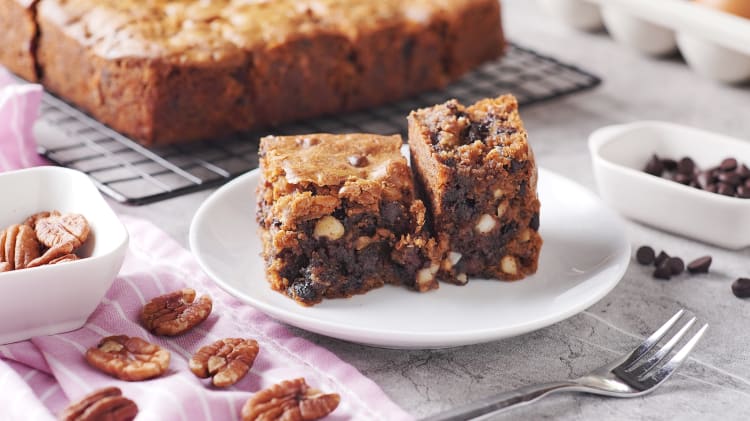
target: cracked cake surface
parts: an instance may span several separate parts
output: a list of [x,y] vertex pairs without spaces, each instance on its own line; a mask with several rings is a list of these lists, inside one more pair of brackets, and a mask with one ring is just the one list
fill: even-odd
[[109,126],[145,144],[163,144],[213,138],[322,115],[374,106],[444,86],[478,65],[501,55],[504,47],[498,0],[107,0],[0,0],[0,26],[9,30],[0,31],[0,62],[26,79],[39,81],[49,90],[80,107]]
[[542,241],[539,231],[540,203],[537,194],[537,171],[532,150],[528,143],[527,134],[519,114],[517,101],[512,95],[505,95],[497,98],[485,99],[466,107],[455,100],[412,112],[408,118],[410,152],[418,187],[424,192],[432,227],[436,236],[447,244],[448,252],[440,267],[439,278],[459,284],[465,284],[471,276],[496,278],[504,280],[517,280],[536,272]]

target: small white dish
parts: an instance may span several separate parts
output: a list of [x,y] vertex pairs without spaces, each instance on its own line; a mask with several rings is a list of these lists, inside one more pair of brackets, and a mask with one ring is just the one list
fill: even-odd
[[712,79],[731,84],[744,82],[750,79],[750,55],[741,53],[735,50],[724,47],[714,42],[686,33],[678,33],[677,40],[681,53],[690,66],[698,73]]
[[560,19],[567,24],[575,28],[586,31],[594,31],[602,29],[603,25],[602,18],[599,7],[584,0],[538,0],[539,5],[543,8],[550,14]]
[[122,264],[128,243],[128,233],[89,178],[81,172],[57,167],[38,167],[0,174],[0,194],[4,199],[4,204],[0,209],[0,227],[4,228],[24,221],[28,216],[41,211],[57,210],[63,213],[78,213],[85,216],[90,226],[90,235],[80,252],[85,258],[72,262],[0,273],[0,344],[15,342],[38,336],[65,332],[80,328],[95,309],[113,282]]
[[657,56],[667,55],[675,52],[677,48],[674,30],[650,22],[639,17],[629,13],[624,9],[617,6],[604,6],[601,10],[602,16],[606,27],[612,37],[619,42],[646,54]]
[[473,279],[464,287],[443,283],[438,290],[420,294],[402,287],[388,286],[347,299],[326,300],[312,307],[304,307],[270,288],[266,280],[255,218],[255,190],[259,180],[259,170],[254,170],[223,186],[204,202],[194,217],[190,231],[190,246],[203,269],[221,287],[239,299],[283,322],[317,333],[349,341],[384,347],[407,348],[440,348],[485,342],[522,334],[553,324],[586,309],[603,297],[619,282],[630,261],[630,246],[626,238],[622,221],[615,213],[606,208],[594,194],[571,181],[545,170],[539,172],[539,193],[542,204],[541,231],[544,242],[538,273],[519,282]]
[[700,169],[707,169],[717,165],[725,158],[733,157],[742,163],[750,163],[750,143],[715,133],[669,123],[647,121],[606,127],[592,133],[589,139],[589,145],[594,173],[600,194],[604,202],[627,217],[667,231],[730,249],[739,249],[750,245],[750,200],[724,196],[690,187],[642,172],[653,153],[662,158],[680,159],[686,156],[692,158]]

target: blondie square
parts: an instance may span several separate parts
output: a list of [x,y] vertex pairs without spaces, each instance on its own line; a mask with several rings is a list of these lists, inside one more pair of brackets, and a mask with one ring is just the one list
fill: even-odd
[[305,305],[317,304],[324,298],[348,297],[388,284],[404,285],[418,291],[426,291],[437,287],[436,276],[444,250],[424,230],[426,209],[422,201],[415,198],[413,179],[405,158],[400,153],[401,137],[364,134],[312,134],[303,136],[265,137],[260,142],[261,180],[258,189],[257,220],[260,226],[267,277],[271,287]]
[[439,239],[449,245],[447,254],[441,265],[438,278],[464,285],[470,276],[492,277],[504,280],[517,280],[536,272],[542,240],[538,232],[540,204],[537,195],[537,171],[532,151],[527,141],[527,133],[520,118],[516,99],[508,94],[499,98],[482,100],[467,108],[454,100],[432,107],[412,112],[408,118],[410,151],[418,187],[424,191],[433,229]]

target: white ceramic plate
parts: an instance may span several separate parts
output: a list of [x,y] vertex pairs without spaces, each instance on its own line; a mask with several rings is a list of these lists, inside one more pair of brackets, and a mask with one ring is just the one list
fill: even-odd
[[408,348],[440,348],[486,342],[529,332],[565,319],[589,307],[607,294],[620,280],[629,262],[630,250],[621,220],[592,193],[571,181],[549,171],[539,170],[539,193],[542,204],[541,231],[544,242],[538,274],[519,282],[472,279],[463,287],[443,283],[438,290],[420,294],[402,287],[388,286],[347,299],[327,300],[313,307],[303,307],[280,293],[271,290],[265,279],[260,242],[256,233],[255,210],[255,190],[259,177],[259,170],[254,170],[225,185],[208,198],[195,215],[190,230],[191,248],[204,270],[226,291],[256,308],[283,322],[317,333],[349,341],[385,347]]

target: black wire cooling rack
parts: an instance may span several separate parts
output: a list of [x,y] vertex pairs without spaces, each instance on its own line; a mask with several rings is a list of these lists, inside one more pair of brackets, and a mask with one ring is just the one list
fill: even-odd
[[[42,99],[41,116],[34,129],[40,154],[57,164],[87,173],[104,193],[120,202],[135,205],[145,204],[216,186],[257,166],[258,139],[267,133],[258,132],[217,140],[162,147],[146,148],[105,126],[63,101],[47,93]],[[364,111],[292,124],[272,129],[274,134],[366,132],[383,134],[406,133],[406,116],[411,110],[456,98],[465,103],[471,103],[481,98],[507,92],[512,92],[523,106],[596,87],[601,82],[599,78],[574,66],[566,64],[511,43],[503,59],[484,65],[443,90],[426,93],[411,99]]]

